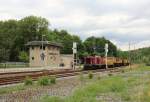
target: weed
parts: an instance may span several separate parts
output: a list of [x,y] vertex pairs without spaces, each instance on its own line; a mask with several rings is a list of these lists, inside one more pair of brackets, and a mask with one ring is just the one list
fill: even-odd
[[38,84],[44,86],[49,85],[50,84],[50,80],[49,77],[45,76],[41,77],[38,79]]
[[64,102],[62,98],[54,96],[54,97],[45,96],[43,97],[42,97],[40,102]]
[[83,81],[84,79],[83,73],[80,73],[79,77],[80,81]]
[[112,73],[108,73],[108,76],[113,76],[113,74]]
[[56,82],[56,76],[51,76],[50,79],[50,83],[55,84]]
[[93,73],[91,72],[88,73],[88,78],[91,79],[93,78]]
[[100,80],[101,78],[101,76],[98,76],[97,79]]
[[33,83],[33,82],[32,78],[28,77],[27,76],[24,80],[24,85],[32,85]]
[[121,73],[125,73],[125,70],[121,70]]

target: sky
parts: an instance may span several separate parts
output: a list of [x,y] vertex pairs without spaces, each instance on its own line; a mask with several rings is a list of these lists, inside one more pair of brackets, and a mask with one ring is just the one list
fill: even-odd
[[105,37],[113,42],[119,49],[124,50],[128,50],[129,48],[129,41],[131,45],[130,49],[135,49],[145,47],[150,47],[150,0],[0,0],[0,20],[16,19],[20,19],[26,16],[34,15],[36,16],[40,16],[46,18],[50,22],[50,26],[48,26],[52,29],[56,28],[59,29],[64,29],[73,34],[80,36],[82,40],[85,40],[87,37],[92,36],[101,37]]

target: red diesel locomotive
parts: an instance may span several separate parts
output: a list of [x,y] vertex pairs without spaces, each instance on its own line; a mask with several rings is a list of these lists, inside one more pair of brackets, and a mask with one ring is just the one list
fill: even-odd
[[[95,69],[99,69],[106,68],[106,58],[105,57],[97,56],[87,56],[89,57],[85,57],[84,60],[84,70]],[[122,66],[129,65],[129,61],[127,59],[123,59],[116,57],[107,57],[107,64],[108,68],[117,67]]]

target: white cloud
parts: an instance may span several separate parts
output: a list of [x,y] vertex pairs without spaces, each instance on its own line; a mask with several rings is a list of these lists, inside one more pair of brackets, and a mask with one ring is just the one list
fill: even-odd
[[97,0],[93,1],[89,0],[0,0],[0,18],[1,20],[12,19],[19,19],[26,16],[32,15],[41,16],[46,18],[50,21],[51,25],[51,28],[54,28],[65,29],[74,34],[80,35],[82,39],[84,39],[92,35],[99,36],[104,36],[109,39],[113,41],[118,47],[124,50],[128,50],[128,42],[133,41],[131,42],[136,42],[138,46],[137,48],[143,47],[145,46],[149,46],[150,40],[150,0]]

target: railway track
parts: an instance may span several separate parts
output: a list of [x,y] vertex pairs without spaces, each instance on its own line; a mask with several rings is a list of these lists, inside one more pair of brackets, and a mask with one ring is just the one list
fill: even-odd
[[[57,78],[66,77],[78,75],[81,73],[86,74],[90,71],[88,70],[85,71],[81,70],[76,70],[66,69],[62,69],[64,70],[59,70],[55,71],[53,70],[49,70],[33,71],[17,72],[4,73],[0,73],[0,85],[4,85],[11,84],[20,83],[24,81],[24,80],[27,76],[32,78],[33,80],[37,80],[39,77],[44,76],[50,76],[55,75],[56,77]],[[116,71],[114,72],[118,71],[118,68],[110,68],[112,69],[108,68],[110,69],[103,69],[93,70],[89,70],[93,72],[93,73],[100,72],[109,71],[111,72]]]

